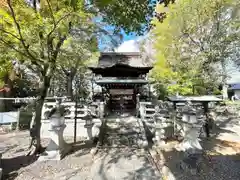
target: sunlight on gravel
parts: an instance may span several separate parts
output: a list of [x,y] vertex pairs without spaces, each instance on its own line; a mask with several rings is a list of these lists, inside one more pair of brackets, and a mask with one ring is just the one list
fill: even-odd
[[[29,141],[28,132],[25,133],[15,134],[2,135],[0,141],[5,148],[2,158],[3,158],[4,174],[4,178],[8,179],[23,180],[34,180],[47,179],[51,180],[60,178],[59,176],[65,177],[66,176],[70,177],[75,174],[86,171],[87,173],[91,167],[92,161],[92,157],[89,152],[90,152],[90,148],[86,148],[82,145],[83,143],[78,144],[73,150],[72,154],[66,156],[63,160],[59,161],[49,161],[41,162],[35,161],[32,156],[27,159],[23,156],[28,152]],[[46,146],[49,140],[44,138],[41,143]],[[74,139],[67,139],[68,142],[72,142]],[[9,173],[9,175],[5,174]]]

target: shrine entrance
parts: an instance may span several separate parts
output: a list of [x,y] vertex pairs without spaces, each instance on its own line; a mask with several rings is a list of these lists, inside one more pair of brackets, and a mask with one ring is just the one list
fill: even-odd
[[100,86],[101,86],[103,90],[103,94],[105,94],[106,104],[110,112],[128,112],[135,111],[137,102],[136,101],[136,95],[140,92],[140,88],[144,85],[149,84],[146,78],[146,74],[153,68],[151,66],[147,66],[142,63],[142,58],[140,53],[123,53],[107,52],[105,53],[101,53],[97,67],[89,67],[95,76],[95,83]]
[[120,112],[121,110],[128,111],[132,111],[136,106],[136,100],[134,92],[134,89],[110,89],[109,92],[110,96],[109,109],[113,110],[111,111],[116,111]]

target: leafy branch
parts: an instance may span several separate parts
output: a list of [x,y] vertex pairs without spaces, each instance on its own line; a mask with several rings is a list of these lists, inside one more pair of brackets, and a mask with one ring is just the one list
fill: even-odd
[[40,59],[37,59],[29,50],[29,45],[27,45],[26,46],[25,41],[23,37],[19,23],[17,21],[15,13],[11,4],[11,0],[7,0],[7,3],[11,13],[11,15],[13,19],[15,24],[20,38],[19,39],[23,46],[26,51],[26,52],[29,56],[30,57],[34,60],[36,61]]

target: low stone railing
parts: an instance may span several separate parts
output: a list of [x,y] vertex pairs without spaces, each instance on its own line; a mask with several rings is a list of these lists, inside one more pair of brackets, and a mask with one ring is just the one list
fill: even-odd
[[180,126],[177,122],[176,114],[173,108],[174,107],[169,104],[165,103],[167,102],[162,102],[161,104],[155,105],[151,102],[140,102],[140,116],[146,128],[151,131],[153,137],[153,141],[154,141],[156,145],[160,145],[163,141],[163,140],[174,137],[178,131],[181,132],[182,126]]
[[[77,120],[76,125],[76,136],[87,140],[92,138],[98,136],[100,130],[99,129],[102,123],[101,119],[98,117],[101,117],[105,114],[101,112],[102,108],[100,103],[94,105],[90,107],[86,105],[77,105],[77,109],[76,107],[76,103],[74,102],[62,102],[61,105],[65,107],[65,111],[67,112],[64,117],[65,119],[65,123],[66,127],[62,135],[66,137],[70,137],[74,136],[74,131],[75,119]],[[56,106],[56,102],[45,102],[43,108],[42,113],[42,117],[41,136],[44,138],[49,138],[50,136],[49,128],[51,123],[47,116],[48,113]]]
[[174,136],[174,119],[175,113],[174,115],[173,107],[167,102],[162,102],[158,104],[158,106],[155,118],[156,130],[155,137],[154,141],[156,145],[162,145],[160,144],[164,141],[163,140],[170,138]]
[[149,137],[147,138],[151,138],[155,136],[156,127],[155,126],[155,120],[156,110],[156,106],[151,102],[140,102],[139,105],[140,118],[141,118],[146,134]]
[[154,103],[151,102],[142,102],[138,103],[140,104],[140,116],[143,120],[150,119],[154,119],[154,118],[156,114],[156,106],[152,104]]

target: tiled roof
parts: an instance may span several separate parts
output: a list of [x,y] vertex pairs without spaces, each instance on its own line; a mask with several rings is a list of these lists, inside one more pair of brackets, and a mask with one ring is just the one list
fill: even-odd
[[152,67],[152,65],[148,60],[148,59],[143,57],[140,53],[136,52],[125,52],[127,53],[119,52],[103,52],[105,53],[101,53],[101,55],[99,58],[98,64],[97,66],[98,68],[102,68],[111,67],[118,64],[131,66],[132,67]]

